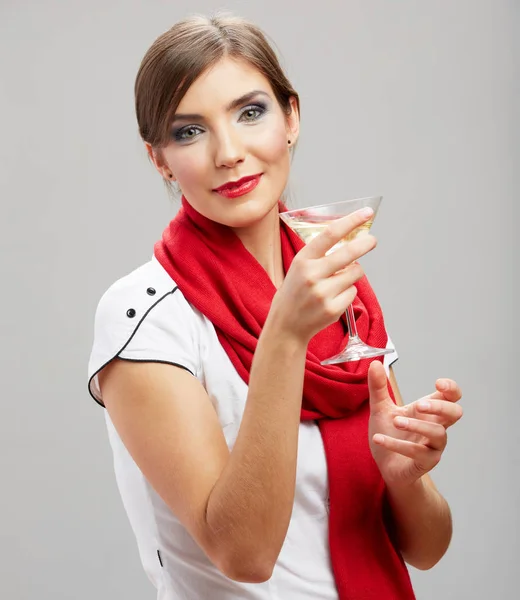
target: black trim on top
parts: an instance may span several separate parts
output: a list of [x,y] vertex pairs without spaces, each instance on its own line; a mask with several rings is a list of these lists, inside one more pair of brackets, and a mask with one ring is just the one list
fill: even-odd
[[[148,309],[137,324],[129,338],[126,341],[122,348],[95,372],[88,381],[88,392],[98,405],[106,409],[103,403],[97,400],[91,391],[91,384],[93,379],[115,358],[126,348],[147,316],[151,311],[154,308],[165,298],[170,295],[172,295],[179,289],[176,285],[175,288],[165,294],[152,305]],[[178,365],[174,363],[167,363],[167,361],[154,361],[134,361],[137,362],[162,362],[183,368],[191,373],[191,371],[182,365]],[[126,360],[132,361],[132,359],[121,359]]]
[[190,369],[183,365],[171,361],[155,359],[142,359],[124,358],[118,356],[117,358],[123,361],[141,363],[150,363],[167,364],[173,366],[178,367],[189,372],[191,375],[196,376]]

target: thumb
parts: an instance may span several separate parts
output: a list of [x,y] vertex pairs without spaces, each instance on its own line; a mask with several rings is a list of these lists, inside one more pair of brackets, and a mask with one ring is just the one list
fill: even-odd
[[382,408],[382,405],[386,403],[390,397],[389,395],[387,378],[385,369],[383,365],[379,360],[375,360],[371,364],[368,371],[368,383],[370,398],[370,406],[371,410]]

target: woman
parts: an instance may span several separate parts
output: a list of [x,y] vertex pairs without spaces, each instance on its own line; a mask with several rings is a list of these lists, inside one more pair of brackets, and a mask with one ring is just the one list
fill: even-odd
[[337,221],[305,247],[280,221],[281,198],[288,179],[291,154],[299,134],[299,99],[262,34],[256,27],[232,16],[194,17],[179,23],[156,40],[143,59],[135,84],[137,120],[148,153],[161,177],[182,189],[182,208],[156,244],[153,259],[112,285],[100,301],[96,315],[95,339],[89,369],[91,395],[104,407],[114,456],[117,480],[146,571],[162,599],[401,599],[414,598],[405,562],[423,570],[433,567],[445,553],[451,537],[450,509],[426,473],[437,464],[446,445],[446,429],[461,417],[459,388],[453,380],[438,380],[433,394],[404,407],[390,366],[397,356],[324,367],[319,361],[343,348],[347,335],[342,315],[353,300],[359,332],[368,343],[391,345],[384,327],[381,310],[357,260],[375,247],[375,238],[367,235],[326,256],[328,249],[371,216],[361,211]]

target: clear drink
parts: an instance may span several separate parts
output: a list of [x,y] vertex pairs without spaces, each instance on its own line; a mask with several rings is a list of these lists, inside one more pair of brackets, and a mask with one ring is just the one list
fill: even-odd
[[[324,231],[329,224],[333,222],[334,219],[329,219],[329,218],[319,221],[313,220],[301,220],[297,219],[292,220],[290,226],[306,244],[308,243],[318,235]],[[364,233],[368,233],[373,223],[373,219],[368,221],[354,230],[334,246],[332,247],[330,251],[334,251],[335,250],[345,243],[351,241]]]

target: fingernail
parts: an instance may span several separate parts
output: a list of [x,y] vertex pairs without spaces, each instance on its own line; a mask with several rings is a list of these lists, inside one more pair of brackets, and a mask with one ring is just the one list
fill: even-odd
[[438,388],[442,391],[444,391],[448,389],[449,387],[448,381],[442,380],[438,383]]
[[368,217],[372,215],[373,213],[373,209],[369,207],[366,207],[361,210],[361,215],[364,217]]
[[418,404],[419,409],[424,410],[429,410],[431,407],[431,403],[428,401],[420,401]]

